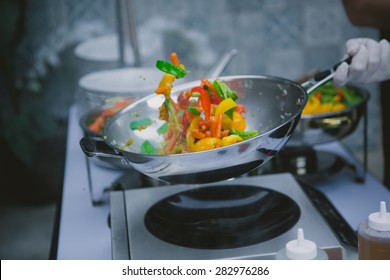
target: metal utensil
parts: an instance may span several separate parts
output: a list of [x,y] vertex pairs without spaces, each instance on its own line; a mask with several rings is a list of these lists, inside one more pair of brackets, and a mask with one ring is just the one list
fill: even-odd
[[225,53],[215,66],[212,68],[210,70],[206,75],[206,77],[210,78],[214,78],[220,76],[220,75],[226,68],[231,61],[234,56],[237,55],[238,51],[235,49],[233,49]]
[[132,0],[116,0],[116,16],[118,20],[117,23],[118,37],[119,43],[120,65],[125,68],[126,64],[126,55],[125,50],[130,41],[134,57],[134,67],[141,67],[141,60],[138,40],[137,36],[136,23],[134,9],[134,5]]

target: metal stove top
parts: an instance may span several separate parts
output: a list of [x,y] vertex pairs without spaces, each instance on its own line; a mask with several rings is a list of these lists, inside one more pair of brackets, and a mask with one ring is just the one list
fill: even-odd
[[[296,238],[297,228],[304,228],[305,238],[315,241],[318,247],[326,251],[331,259],[343,259],[343,248],[334,234],[324,219],[311,202],[293,176],[287,173],[266,175],[250,177],[243,177],[227,181],[204,185],[172,185],[111,192],[110,197],[110,219],[112,238],[112,259],[238,259],[273,259],[274,255],[289,241]],[[272,237],[260,242],[243,242],[244,246],[222,247],[207,247],[199,248],[183,245],[179,242],[165,241],[149,230],[145,223],[145,218],[151,208],[166,198],[178,193],[189,190],[196,190],[220,185],[225,186],[235,186],[239,185],[268,190],[273,193],[277,193],[292,199],[299,206],[299,214],[291,226]]]

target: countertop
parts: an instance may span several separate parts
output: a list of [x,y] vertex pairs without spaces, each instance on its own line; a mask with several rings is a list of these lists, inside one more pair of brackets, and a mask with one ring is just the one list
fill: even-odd
[[[111,244],[111,233],[108,225],[109,209],[109,203],[108,194],[103,191],[122,175],[123,171],[98,165],[91,159],[86,157],[80,148],[79,141],[83,137],[83,133],[79,125],[77,107],[71,106],[69,113],[67,144],[63,188],[58,232],[57,259],[80,260],[84,259],[93,260],[103,260],[112,259]],[[390,206],[390,191],[375,177],[366,172],[365,181],[360,183],[353,179],[353,175],[345,172],[340,175],[336,175],[321,183],[315,183],[314,187],[322,192],[335,207],[353,229],[357,229],[359,223],[366,218],[370,213],[379,211],[379,202],[383,200]],[[360,164],[349,153],[341,143],[337,141],[320,145],[315,149],[332,151],[343,155],[351,161]],[[91,180],[93,188],[89,188],[87,161],[89,161]],[[347,255],[347,258],[354,258],[354,255]],[[100,203],[91,203],[94,201],[100,200]]]

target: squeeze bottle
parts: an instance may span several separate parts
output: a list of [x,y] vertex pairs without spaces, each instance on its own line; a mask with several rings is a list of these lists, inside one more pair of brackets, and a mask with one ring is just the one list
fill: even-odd
[[316,243],[310,240],[304,239],[304,233],[302,228],[298,228],[297,233],[297,240],[292,240],[287,243],[285,247],[278,252],[275,257],[276,260],[327,260],[328,256],[326,252],[320,249],[318,249]]
[[379,212],[376,212],[369,215],[367,219],[360,223],[358,229],[358,258],[362,260],[390,260],[390,213],[386,211],[386,201],[380,201],[380,207]]

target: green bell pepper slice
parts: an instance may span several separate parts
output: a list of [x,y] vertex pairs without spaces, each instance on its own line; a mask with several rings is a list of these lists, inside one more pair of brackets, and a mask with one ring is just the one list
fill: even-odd
[[156,63],[156,68],[166,73],[173,75],[178,78],[184,78],[187,72],[183,69],[178,66],[172,64],[166,61],[162,60],[157,60]]

